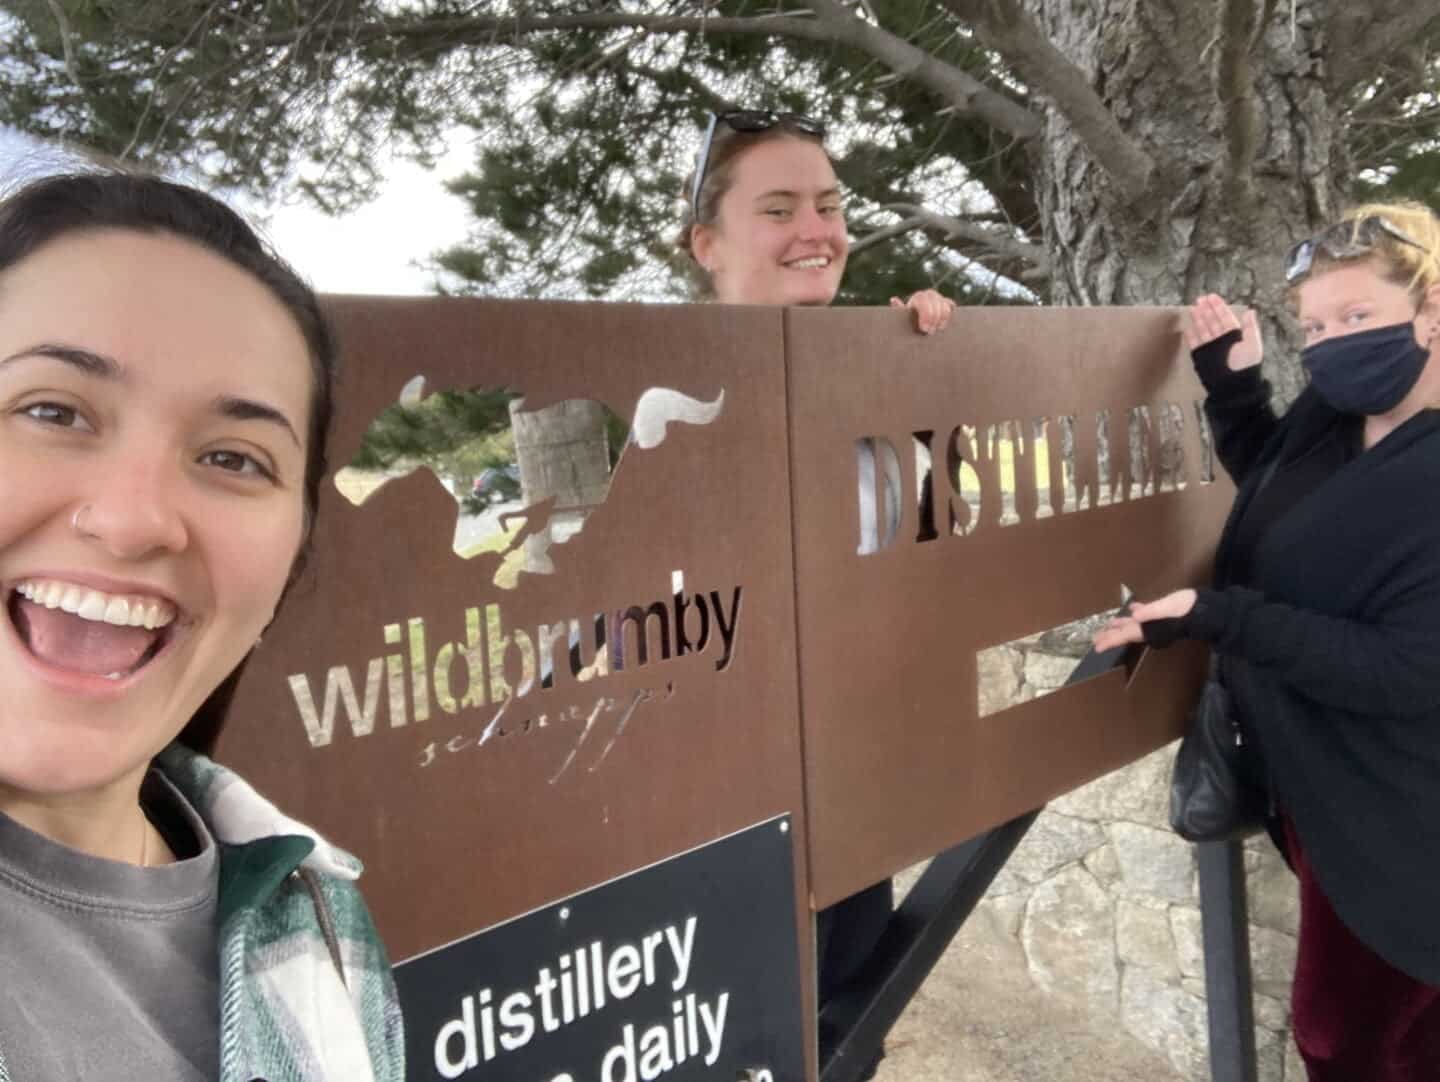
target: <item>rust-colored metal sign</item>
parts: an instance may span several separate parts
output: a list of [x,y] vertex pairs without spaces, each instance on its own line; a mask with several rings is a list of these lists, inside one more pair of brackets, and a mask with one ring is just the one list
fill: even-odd
[[1178,313],[1161,309],[986,309],[959,311],[943,338],[928,341],[871,312],[791,310],[787,321],[797,592],[814,903],[824,905],[1140,756],[1176,736],[1199,679],[1198,650],[1178,649],[1145,657],[1128,686],[1124,669],[983,718],[978,705],[977,653],[1118,606],[1123,584],[1143,596],[1201,581],[1233,491],[1217,477],[1202,435],[1201,390],[1180,345]]
[[[340,328],[344,369],[333,464],[352,464],[372,431],[367,458],[326,485],[310,571],[265,639],[242,683],[218,756],[248,774],[268,795],[367,862],[366,893],[394,958],[406,957],[777,815],[789,814],[804,837],[780,310],[337,298],[328,305]],[[423,440],[445,451],[407,474],[406,425],[371,426],[404,393],[414,419],[432,400],[441,414]],[[478,427],[477,445],[452,446],[443,429],[457,417]]]
[[963,309],[937,338],[915,335],[902,312],[581,305],[441,299],[333,298],[344,354],[343,398],[311,567],[248,669],[219,752],[280,803],[367,861],[367,892],[394,957],[406,958],[776,816],[794,817],[797,898],[818,907],[1149,751],[1174,736],[1198,678],[1197,651],[1179,649],[1144,659],[1130,683],[1121,669],[1026,705],[980,716],[976,656],[984,650],[1118,605],[1122,584],[1143,595],[1202,579],[1230,492],[1208,457],[1195,383],[1172,310]]

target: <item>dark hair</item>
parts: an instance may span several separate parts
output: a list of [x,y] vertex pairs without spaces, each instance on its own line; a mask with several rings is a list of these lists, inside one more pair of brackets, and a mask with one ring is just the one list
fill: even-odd
[[738,131],[723,123],[719,124],[713,134],[704,177],[698,199],[698,214],[690,199],[694,178],[693,170],[687,176],[682,189],[685,203],[680,230],[675,243],[688,256],[699,287],[706,295],[714,291],[708,276],[695,260],[692,244],[696,224],[712,225],[718,216],[719,204],[733,183],[734,163],[746,150],[764,143],[785,139],[811,142],[825,150],[822,138],[797,126],[782,114],[775,125],[759,131]]
[[[153,176],[111,171],[94,171],[52,176],[28,183],[0,202],[0,274],[63,235],[83,230],[115,229],[168,234],[193,242],[252,275],[286,308],[303,336],[312,367],[313,383],[307,435],[307,458],[303,489],[306,529],[286,590],[298,575],[308,554],[326,463],[326,442],[334,406],[336,351],[333,337],[312,289],[264,243],[243,218],[210,195],[193,188]],[[244,663],[203,704],[181,737],[192,746],[208,752],[218,732]]]

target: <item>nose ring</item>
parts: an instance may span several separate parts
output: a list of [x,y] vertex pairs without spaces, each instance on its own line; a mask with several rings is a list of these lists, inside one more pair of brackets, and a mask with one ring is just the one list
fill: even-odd
[[88,536],[87,532],[82,521],[82,516],[87,514],[90,509],[90,505],[86,504],[77,508],[72,516],[71,525],[74,531],[83,536]]

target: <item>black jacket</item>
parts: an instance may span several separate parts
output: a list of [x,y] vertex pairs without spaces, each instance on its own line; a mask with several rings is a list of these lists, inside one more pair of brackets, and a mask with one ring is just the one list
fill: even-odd
[[1239,490],[1217,552],[1215,588],[1201,591],[1184,633],[1210,642],[1217,651],[1243,727],[1259,747],[1279,805],[1294,823],[1317,880],[1337,913],[1358,937],[1394,966],[1427,984],[1440,985],[1440,411],[1423,410],[1370,449],[1344,462],[1265,528],[1247,561],[1246,586],[1231,584],[1237,527],[1273,461],[1274,482],[1333,435],[1344,419],[1308,389],[1281,419],[1271,410],[1269,389],[1256,370],[1233,373],[1200,350],[1196,366],[1210,393],[1206,406],[1219,458]]

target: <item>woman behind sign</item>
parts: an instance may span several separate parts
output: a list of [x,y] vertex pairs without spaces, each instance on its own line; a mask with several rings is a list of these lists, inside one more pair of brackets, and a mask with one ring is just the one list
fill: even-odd
[[1301,359],[1311,383],[1282,418],[1276,416],[1260,372],[1261,346],[1253,312],[1241,323],[1219,297],[1205,296],[1193,306],[1186,336],[1203,383],[1217,451],[1240,490],[1218,549],[1214,589],[1180,591],[1134,608],[1096,637],[1099,649],[1139,640],[1161,646],[1181,636],[1208,641],[1218,651],[1245,738],[1260,754],[1278,815],[1277,833],[1300,882],[1301,920],[1292,1005],[1295,1038],[1312,1082],[1431,1082],[1440,1076],[1440,717],[1440,367],[1440,221],[1422,205],[1364,205],[1291,251],[1285,271],[1306,343]]
[[237,674],[294,578],[314,521],[332,399],[333,345],[313,294],[230,210],[198,191],[149,177],[93,174],[41,179],[0,202],[0,567],[7,598],[0,661],[5,697],[0,716],[0,1078],[269,1079],[398,1082],[404,1077],[401,1022],[385,955],[354,885],[359,863],[272,807],[243,781],[196,752],[218,733]]
[[[707,292],[721,303],[772,305],[829,305],[834,301],[845,267],[849,247],[839,183],[823,143],[824,125],[810,117],[759,110],[740,110],[712,115],[695,168],[686,186],[687,206],[678,245],[691,256],[703,276]],[[891,915],[892,893],[888,879],[817,913],[818,992],[820,1008],[853,977],[873,949]],[[906,300],[891,298],[891,306],[911,310],[917,331],[928,335],[947,327],[955,304],[933,290],[922,290]]]

